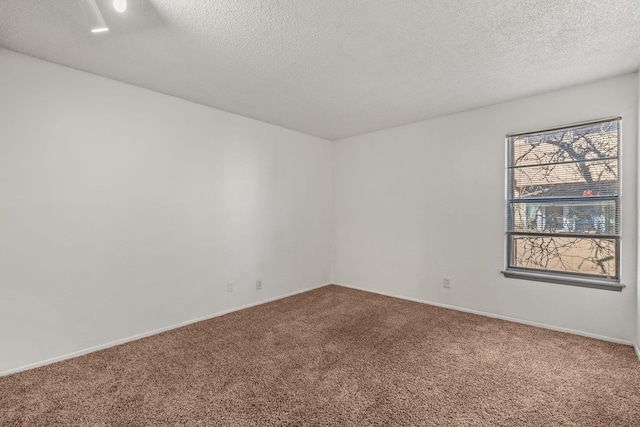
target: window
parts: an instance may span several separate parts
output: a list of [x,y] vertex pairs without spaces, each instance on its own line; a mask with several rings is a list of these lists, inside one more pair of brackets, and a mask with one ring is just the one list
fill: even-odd
[[507,203],[506,223],[507,255],[505,276],[614,290],[621,290],[620,277],[620,193],[619,169],[620,117],[536,132],[507,135]]

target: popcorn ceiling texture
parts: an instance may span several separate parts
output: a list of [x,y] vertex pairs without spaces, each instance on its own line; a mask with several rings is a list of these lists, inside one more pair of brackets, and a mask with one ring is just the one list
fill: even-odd
[[598,0],[472,0],[468,1],[272,0],[131,0],[127,14],[115,14],[109,0],[97,0],[111,31],[97,35],[89,32],[84,0],[1,0],[0,5],[0,46],[36,57],[317,136],[334,139],[386,128],[637,70],[640,59],[640,6],[637,0],[602,1]]

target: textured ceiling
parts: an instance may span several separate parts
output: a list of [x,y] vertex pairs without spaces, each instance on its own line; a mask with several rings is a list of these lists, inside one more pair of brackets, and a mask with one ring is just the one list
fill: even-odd
[[640,0],[439,0],[130,0],[126,14],[114,13],[109,0],[97,0],[111,31],[100,34],[90,34],[85,0],[0,0],[0,46],[25,54],[328,139],[335,139],[403,124],[636,70],[640,61]]

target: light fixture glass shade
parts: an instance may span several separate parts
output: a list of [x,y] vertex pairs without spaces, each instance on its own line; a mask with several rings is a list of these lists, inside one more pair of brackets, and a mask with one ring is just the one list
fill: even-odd
[[114,8],[117,12],[122,13],[127,9],[127,0],[114,0],[113,3]]

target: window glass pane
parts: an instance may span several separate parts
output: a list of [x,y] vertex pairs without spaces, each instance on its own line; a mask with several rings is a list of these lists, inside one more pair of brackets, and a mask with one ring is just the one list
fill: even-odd
[[603,123],[591,124],[557,130],[520,135],[512,138],[512,166],[520,166],[567,162],[613,158],[618,157],[618,127],[617,120]]
[[609,160],[589,161],[573,163],[551,164],[518,168],[511,169],[510,178],[513,182],[511,199],[542,198],[592,197],[601,196],[610,196],[618,194],[618,159],[610,159]]
[[612,239],[590,238],[567,236],[513,236],[511,244],[512,252],[510,267],[567,273],[575,273],[612,278],[616,278],[616,241]]
[[579,202],[563,202],[565,201],[530,203],[526,202],[510,204],[510,213],[507,226],[509,231],[520,232],[540,232],[570,234],[601,234],[614,235],[618,234],[618,220],[615,200],[606,200],[593,203]]

